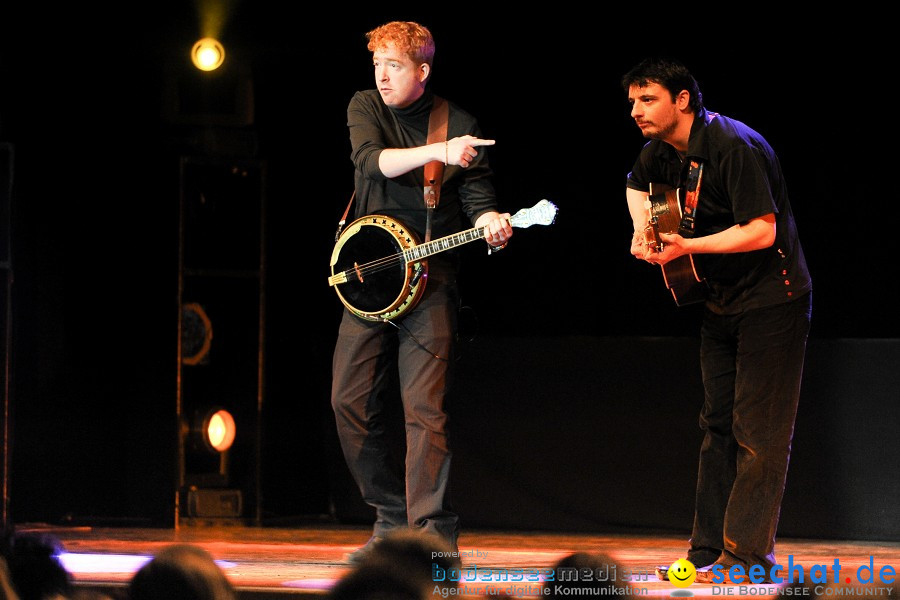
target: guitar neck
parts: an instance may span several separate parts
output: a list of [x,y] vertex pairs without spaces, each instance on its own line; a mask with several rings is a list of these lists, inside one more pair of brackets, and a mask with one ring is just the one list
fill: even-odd
[[414,246],[403,251],[403,257],[408,262],[413,262],[424,259],[435,254],[484,238],[484,228],[480,227],[467,230]]

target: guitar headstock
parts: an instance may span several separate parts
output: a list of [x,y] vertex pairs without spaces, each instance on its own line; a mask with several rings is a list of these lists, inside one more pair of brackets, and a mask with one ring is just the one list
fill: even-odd
[[552,202],[546,199],[543,199],[530,208],[521,209],[514,214],[510,219],[510,223],[513,227],[526,228],[532,225],[549,225],[554,223],[559,208]]

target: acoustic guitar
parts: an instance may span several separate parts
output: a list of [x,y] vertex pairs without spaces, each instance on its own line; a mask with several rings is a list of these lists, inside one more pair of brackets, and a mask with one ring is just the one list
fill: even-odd
[[[674,189],[666,184],[651,184],[647,205],[649,213],[649,223],[644,232],[645,242],[659,252],[663,250],[665,245],[660,237],[659,233],[679,233],[682,220],[681,188]],[[708,290],[708,285],[692,255],[687,254],[679,257],[661,266],[665,285],[672,294],[676,304],[680,306],[705,301]]]
[[[382,215],[369,215],[350,223],[337,239],[330,261],[332,274],[328,279],[328,285],[334,287],[341,303],[356,316],[369,321],[387,321],[400,318],[414,307],[422,297],[427,279],[427,257],[484,238],[484,227],[473,228],[424,243],[419,243],[416,234],[397,219]],[[514,228],[526,228],[532,225],[551,225],[555,220],[558,210],[555,204],[545,199],[530,208],[522,209],[512,215],[509,221]]]

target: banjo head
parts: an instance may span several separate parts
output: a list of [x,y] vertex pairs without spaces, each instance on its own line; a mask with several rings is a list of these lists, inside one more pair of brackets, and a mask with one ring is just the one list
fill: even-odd
[[358,317],[372,321],[379,321],[395,318],[413,306],[424,290],[425,272],[418,273],[419,268],[428,271],[424,261],[410,262],[403,257],[403,251],[419,243],[414,233],[396,219],[380,215],[372,215],[360,219],[350,224],[339,238],[332,256],[332,273],[347,273],[347,281],[336,286],[337,294],[344,305]]

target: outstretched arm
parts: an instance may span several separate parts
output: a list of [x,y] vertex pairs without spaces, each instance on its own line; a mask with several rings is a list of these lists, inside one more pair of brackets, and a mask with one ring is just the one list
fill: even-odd
[[439,161],[449,165],[457,165],[464,168],[469,166],[478,154],[476,147],[494,145],[496,140],[483,139],[468,135],[454,138],[445,142],[439,142],[411,148],[389,148],[382,151],[379,157],[379,167],[385,176],[390,178],[399,176],[432,161]]

